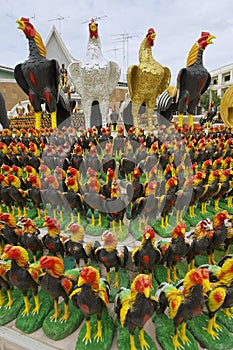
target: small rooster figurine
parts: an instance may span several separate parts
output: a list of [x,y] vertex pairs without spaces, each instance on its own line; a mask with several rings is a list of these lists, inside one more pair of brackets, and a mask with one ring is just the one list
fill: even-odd
[[97,259],[105,266],[107,273],[107,280],[110,285],[110,270],[113,266],[115,269],[115,281],[114,288],[118,288],[119,284],[119,279],[118,272],[120,267],[121,267],[125,268],[128,258],[128,250],[126,246],[123,247],[123,252],[119,252],[117,249],[117,238],[115,234],[112,232],[108,230],[104,231],[102,235],[102,239],[104,242],[103,247],[98,247],[95,251],[94,253]]
[[31,306],[28,299],[28,291],[31,287],[34,297],[35,307],[33,310],[33,314],[37,314],[40,308],[40,304],[38,295],[39,277],[42,272],[38,266],[29,266],[29,259],[27,251],[22,247],[18,246],[6,245],[3,252],[2,256],[2,260],[6,260],[11,259],[11,267],[9,271],[9,282],[17,288],[22,291],[24,299],[25,308],[22,313],[24,315],[28,315],[30,311]]
[[213,230],[208,234],[209,240],[209,246],[207,247],[208,261],[209,264],[215,264],[214,256],[214,252],[217,247],[224,244],[224,243],[227,238],[227,228],[225,224],[225,220],[230,219],[230,216],[226,210],[223,211],[218,213],[214,215],[213,220]]
[[[102,114],[102,124],[105,128],[107,123],[106,118],[108,112],[110,95],[119,81],[120,75],[120,67],[114,62],[106,60],[103,56],[101,49],[101,45],[98,30],[98,25],[93,18],[89,24],[89,40],[85,60],[73,62],[68,66],[68,72],[77,92],[82,96],[82,104],[85,116],[86,128],[90,128],[92,125],[91,114],[93,102],[98,100],[101,114]],[[101,125],[95,125],[99,127]]]
[[84,232],[84,227],[79,224],[73,223],[73,222],[68,225],[68,229],[71,233],[71,237],[66,241],[64,242],[65,250],[66,254],[69,255],[73,256],[76,261],[77,267],[79,267],[79,263],[82,258],[83,260],[86,265],[88,261],[88,257],[84,247],[84,240],[83,242],[85,230]]
[[7,293],[8,301],[5,306],[5,308],[10,308],[14,301],[11,294],[12,285],[9,279],[9,272],[11,268],[11,262],[6,262],[2,260],[0,262],[0,308],[2,307],[5,301],[4,295],[2,291],[4,289],[5,289]]
[[42,241],[44,245],[49,251],[51,254],[56,256],[60,255],[60,257],[64,258],[64,247],[62,242],[59,236],[60,234],[60,225],[58,221],[47,216],[44,221],[44,226],[48,226],[48,232],[42,237]]
[[193,237],[190,245],[190,249],[188,252],[187,258],[188,264],[188,270],[195,267],[195,257],[206,252],[210,242],[209,241],[208,233],[212,231],[212,224],[209,218],[206,219],[201,221],[197,223],[194,229]]
[[167,88],[170,82],[171,73],[168,67],[164,67],[153,58],[152,53],[152,48],[156,35],[154,28],[150,28],[147,33],[141,44],[139,52],[139,65],[133,65],[128,68],[127,75],[127,80],[131,99],[132,103],[132,112],[134,119],[134,126],[138,129],[138,112],[142,104],[145,103],[147,108],[148,124],[149,133],[153,130],[152,118],[152,114],[154,110],[156,102],[157,97]]
[[162,256],[160,250],[155,248],[154,246],[155,242],[155,232],[153,228],[149,226],[147,226],[144,230],[142,237],[142,241],[140,247],[135,248],[132,253],[132,260],[142,273],[145,273],[145,270],[149,271],[150,275],[152,279],[152,275],[155,265],[159,264],[160,261]]
[[217,274],[218,281],[211,283],[210,289],[208,295],[208,299],[206,300],[206,304],[209,318],[208,325],[206,329],[208,333],[213,337],[211,338],[217,338],[217,334],[214,329],[221,330],[221,328],[216,322],[216,315],[219,310],[223,308],[223,311],[227,317],[232,318],[232,312],[233,302],[233,276],[232,272],[233,266],[233,260],[232,256],[225,259],[222,265]]
[[158,306],[158,303],[155,297],[151,296],[152,282],[151,278],[147,275],[143,274],[139,274],[134,280],[131,285],[130,290],[122,287],[119,291],[116,296],[114,305],[114,309],[120,321],[122,327],[127,327],[129,331],[130,335],[130,350],[136,350],[134,335],[135,328],[139,328],[140,345],[141,349],[148,349],[149,347],[144,337],[144,326],[147,321],[153,314],[156,310]]
[[26,249],[31,251],[33,255],[34,261],[35,263],[37,259],[37,254],[38,252],[41,256],[43,252],[43,246],[42,241],[37,237],[40,233],[39,229],[36,227],[36,223],[31,219],[30,218],[20,217],[18,221],[19,226],[21,223],[23,226],[23,230],[21,235],[20,236],[20,242],[22,246]]
[[181,223],[181,224],[175,226],[172,232],[172,237],[171,242],[167,243],[159,242],[157,246],[161,251],[163,256],[161,263],[165,262],[166,263],[167,273],[167,280],[169,283],[173,283],[172,282],[170,274],[170,269],[172,266],[173,272],[173,276],[174,280],[178,280],[179,278],[177,277],[176,270],[176,265],[179,260],[183,257],[187,256],[188,253],[190,249],[190,246],[188,242],[186,242],[185,237],[186,229],[186,225],[185,223]]
[[58,304],[58,298],[61,297],[64,299],[64,314],[62,318],[61,317],[61,322],[67,321],[70,315],[68,307],[69,296],[74,286],[77,282],[75,275],[68,275],[64,274],[64,265],[62,260],[57,257],[53,256],[43,256],[40,260],[39,266],[45,270],[45,274],[40,277],[40,284],[41,288],[47,292],[54,300],[54,305],[55,313],[51,317],[51,321],[56,321],[60,314],[60,310]]
[[[159,308],[156,312],[159,314],[165,311],[168,306],[169,310],[169,317],[174,320],[174,325],[175,331],[172,340],[175,349],[182,349],[182,345],[180,344],[178,338],[180,337],[183,343],[189,343],[189,340],[186,334],[186,321],[192,319],[203,311],[204,305],[204,294],[209,291],[210,287],[209,277],[209,273],[207,269],[193,269],[185,275],[183,286],[183,291],[179,290],[174,286],[165,282],[160,285],[156,293],[156,295],[159,301]],[[181,329],[178,333],[178,326],[181,325]]]
[[70,298],[73,304],[83,312],[86,319],[86,333],[83,341],[87,344],[92,341],[90,318],[92,314],[97,314],[97,332],[94,338],[98,341],[102,341],[102,327],[101,320],[102,312],[108,307],[109,291],[109,287],[108,282],[100,278],[100,274],[98,270],[90,266],[86,266],[88,267],[83,267],[80,273],[77,284],[77,288],[71,293]]

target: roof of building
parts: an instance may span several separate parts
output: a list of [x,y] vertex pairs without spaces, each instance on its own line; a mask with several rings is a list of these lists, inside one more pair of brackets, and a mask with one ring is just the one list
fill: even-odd
[[[76,59],[71,56],[55,26],[53,26],[46,40],[45,44],[47,51],[47,58],[54,58],[58,60],[59,61],[59,56],[61,57],[65,57],[66,60],[68,64],[76,60]],[[57,54],[57,57],[51,57],[51,55]],[[58,62],[61,64],[62,62]]]

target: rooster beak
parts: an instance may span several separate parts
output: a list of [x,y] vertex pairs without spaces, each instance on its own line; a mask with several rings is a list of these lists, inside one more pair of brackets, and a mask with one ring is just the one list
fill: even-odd
[[150,297],[150,293],[151,289],[150,287],[146,287],[144,290],[144,294],[146,298],[149,298]]
[[18,23],[18,29],[24,30],[25,29],[25,25],[23,21],[21,20],[16,20],[16,23]]
[[1,257],[2,260],[7,260],[8,259],[8,255],[5,253],[3,253]]
[[154,40],[155,40],[156,36],[156,33],[155,32],[151,34],[151,39]]
[[209,44],[213,44],[212,39],[213,39],[217,38],[213,35],[210,35],[207,40],[208,45]]
[[204,279],[206,280],[203,280],[203,292],[206,293],[210,290],[210,281],[208,279]]

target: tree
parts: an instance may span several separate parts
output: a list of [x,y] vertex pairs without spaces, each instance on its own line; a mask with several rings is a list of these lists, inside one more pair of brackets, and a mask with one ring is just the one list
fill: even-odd
[[[210,102],[210,89],[208,89],[202,96],[200,102],[200,104],[204,109],[206,112],[209,108]],[[211,101],[213,102],[213,108],[216,109],[220,106],[221,98],[217,95],[216,91],[211,90],[212,97]]]

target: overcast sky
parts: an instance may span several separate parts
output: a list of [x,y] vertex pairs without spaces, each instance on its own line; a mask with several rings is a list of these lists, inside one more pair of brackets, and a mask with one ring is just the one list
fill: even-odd
[[[170,68],[172,75],[171,84],[175,82],[178,71],[185,66],[188,51],[200,36],[201,31],[207,31],[216,36],[214,44],[207,47],[204,54],[204,65],[210,71],[222,66],[233,63],[233,5],[232,0],[116,0],[71,0],[67,1],[61,0],[52,1],[48,0],[23,0],[19,1],[11,0],[0,0],[1,15],[0,28],[1,47],[0,52],[0,65],[14,68],[19,63],[28,58],[28,43],[23,32],[17,28],[16,19],[23,17],[30,17],[31,22],[42,37],[45,42],[54,24],[55,25],[71,55],[77,59],[81,59],[85,56],[88,39],[88,21],[93,17],[98,17],[99,31],[103,54],[107,59],[115,61],[121,66],[122,72],[126,73],[127,67],[132,64],[138,64],[138,55],[140,44],[147,32],[148,28],[153,27],[157,34],[154,46],[152,50],[153,56],[159,63]],[[128,42],[122,42],[122,36],[128,37]]]

